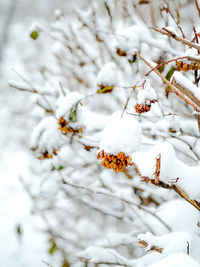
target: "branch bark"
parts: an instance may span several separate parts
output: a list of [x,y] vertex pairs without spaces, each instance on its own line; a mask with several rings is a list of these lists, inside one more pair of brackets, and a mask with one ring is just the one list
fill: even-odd
[[200,51],[200,45],[193,43],[188,40],[184,38],[182,38],[178,36],[174,33],[165,28],[160,29],[156,27],[151,27],[151,29],[153,29],[155,31],[167,36],[172,38],[179,42],[181,42],[183,44],[196,49],[199,51]]
[[[150,247],[149,250],[155,251],[161,254],[163,250],[162,248],[157,247],[153,245],[153,246]],[[143,248],[147,248],[148,247],[148,243],[146,241],[142,240],[139,239],[138,241]]]

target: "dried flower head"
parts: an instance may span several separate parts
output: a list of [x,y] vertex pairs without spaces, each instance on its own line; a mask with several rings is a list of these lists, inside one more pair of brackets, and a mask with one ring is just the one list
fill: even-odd
[[59,127],[59,129],[62,133],[67,134],[70,132],[71,133],[82,133],[83,130],[81,129],[83,128],[75,129],[69,126],[68,125],[67,127],[68,123],[62,116],[58,121]]
[[143,113],[148,112],[151,108],[151,104],[143,104],[145,103],[140,104],[136,103],[135,107],[135,111],[140,114]]
[[118,55],[123,57],[127,55],[126,51],[119,49],[121,48],[116,48],[116,52]]
[[115,172],[124,171],[125,169],[128,165],[131,166],[133,165],[130,156],[126,156],[123,152],[121,152],[116,155],[114,155],[104,152],[104,150],[102,150],[102,151],[98,153],[97,158],[102,160],[102,165],[107,168],[113,169]]
[[43,153],[41,154],[43,155],[37,158],[41,160],[48,159],[54,158],[53,157],[53,155],[57,155],[57,150],[54,149],[52,154],[48,154],[50,153],[48,151],[46,151]]
[[200,65],[196,63],[195,62],[190,64],[186,63],[183,63],[183,61],[176,61],[177,70],[179,71],[183,71],[186,72],[190,70],[195,70],[193,71],[200,69]]

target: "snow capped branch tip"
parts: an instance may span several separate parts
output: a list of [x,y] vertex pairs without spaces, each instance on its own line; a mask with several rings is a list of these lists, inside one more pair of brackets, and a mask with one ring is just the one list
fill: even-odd
[[131,116],[126,114],[121,118],[121,112],[117,112],[112,115],[105,128],[102,132],[100,143],[100,149],[98,155],[98,159],[102,159],[102,164],[104,167],[111,168],[116,172],[120,171],[124,171],[127,166],[132,165],[131,160],[130,153],[138,150],[141,144],[141,131],[139,123]]
[[182,99],[186,101],[185,102],[193,106],[195,110],[199,112],[200,110],[200,97],[199,88],[195,85],[187,78],[184,75],[177,71],[175,71],[171,79],[171,82],[176,88],[182,96]]
[[143,113],[150,111],[152,103],[158,102],[158,101],[156,93],[154,89],[151,85],[146,79],[142,84],[142,85],[137,87],[139,88],[137,95],[137,102],[135,106],[135,111],[140,114]]
[[151,246],[149,246],[147,242],[143,240],[139,239],[138,241],[140,245],[144,248],[145,248],[145,251],[155,251],[161,254],[163,250],[163,249],[153,245]]
[[179,37],[174,31],[171,31],[171,29],[169,29],[165,27],[164,27],[161,29],[160,29],[156,27],[151,27],[151,29],[153,29],[155,31],[172,38],[179,42],[183,43],[185,45],[189,46],[189,47],[197,49],[199,52],[200,50],[200,45],[192,42],[184,38]]

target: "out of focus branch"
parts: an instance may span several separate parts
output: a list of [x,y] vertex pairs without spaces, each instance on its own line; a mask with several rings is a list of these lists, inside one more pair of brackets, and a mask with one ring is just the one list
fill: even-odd
[[188,40],[184,38],[182,38],[176,35],[176,34],[169,30],[165,28],[160,29],[156,27],[151,27],[151,29],[153,29],[155,31],[167,36],[172,38],[179,42],[181,42],[183,44],[196,49],[199,51],[200,51],[200,45],[193,43]]

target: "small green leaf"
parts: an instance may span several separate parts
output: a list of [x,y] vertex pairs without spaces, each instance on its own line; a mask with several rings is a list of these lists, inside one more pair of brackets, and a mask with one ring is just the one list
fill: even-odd
[[106,1],[105,0],[104,4],[110,18],[112,19],[112,18],[111,14],[110,9]]
[[36,40],[39,36],[39,32],[35,30],[36,31],[32,31],[30,35],[30,37],[34,40]]
[[[172,66],[166,75],[165,79],[166,78],[169,82],[173,74],[176,69],[176,68]],[[168,96],[168,94],[171,90],[171,88],[167,85],[165,88],[165,90],[167,94]]]
[[20,224],[17,224],[16,227],[16,231],[18,235],[22,235],[23,232],[22,227]]
[[63,170],[64,168],[65,167],[61,165],[61,167],[60,165],[58,170]]
[[115,86],[108,86],[104,87],[96,91],[96,93],[101,94],[109,93],[112,92],[112,91],[114,87]]
[[49,252],[50,256],[51,255],[57,250],[57,246],[55,241],[54,238],[52,238],[48,241],[51,243],[51,246],[48,252]]
[[71,108],[69,116],[69,121],[72,122],[77,122],[77,110],[79,102],[77,103]]
[[176,68],[172,66],[166,75],[165,79],[166,78],[169,82],[173,74],[176,69]]

